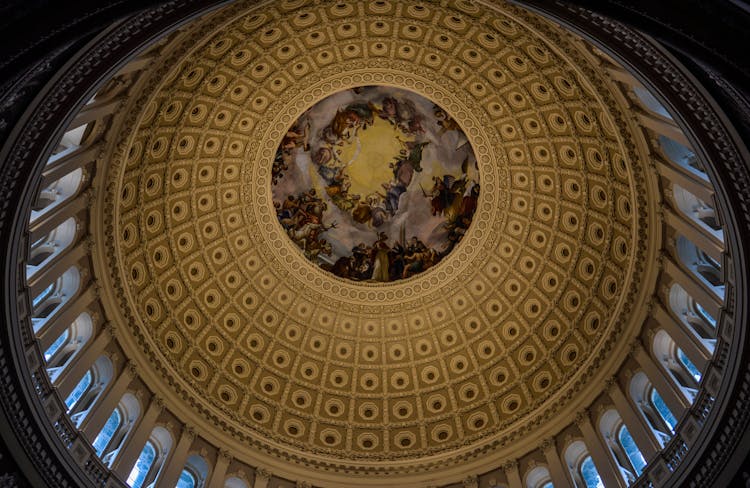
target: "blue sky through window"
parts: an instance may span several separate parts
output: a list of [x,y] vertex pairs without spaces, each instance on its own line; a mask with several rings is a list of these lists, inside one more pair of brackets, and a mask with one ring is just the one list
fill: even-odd
[[60,348],[62,346],[65,344],[68,338],[68,332],[66,329],[45,352],[44,355],[45,361],[49,361]]
[[604,488],[604,485],[599,476],[591,457],[587,456],[583,461],[581,465],[581,473],[587,488]]
[[92,379],[90,370],[86,372],[86,373],[79,382],[74,389],[70,394],[65,401],[65,403],[68,409],[68,413],[72,409],[89,387]]
[[682,350],[678,348],[677,351],[677,355],[679,360],[683,365],[686,369],[697,382],[700,382],[702,375],[700,371],[690,360],[687,356]]
[[147,441],[147,442],[142,450],[136,463],[127,479],[127,484],[132,488],[141,488],[142,485],[156,457],[156,451],[151,441]]
[[101,457],[105,449],[120,425],[121,421],[121,416],[118,409],[115,409],[94,441],[93,446],[98,456]]
[[187,470],[183,470],[177,483],[176,488],[195,488],[195,479],[193,475]]
[[663,399],[655,388],[652,388],[651,395],[651,400],[654,407],[658,413],[664,421],[669,427],[670,430],[673,434],[677,421],[674,416],[667,406]]
[[632,465],[635,470],[637,475],[640,475],[643,469],[647,465],[640,451],[636,445],[632,437],[627,428],[623,425],[620,430],[619,437],[619,441]]
[[713,316],[712,316],[698,303],[696,303],[696,307],[700,315],[705,319],[714,327],[716,326],[716,321]]

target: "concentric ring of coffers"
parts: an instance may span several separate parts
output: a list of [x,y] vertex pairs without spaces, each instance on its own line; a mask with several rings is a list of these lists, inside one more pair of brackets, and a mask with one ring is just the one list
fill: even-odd
[[[192,399],[231,422],[235,439],[282,444],[307,459],[345,459],[360,470],[359,461],[422,459],[440,453],[452,453],[453,459],[493,441],[498,449],[519,441],[532,429],[531,416],[549,416],[580,400],[574,393],[607,366],[607,355],[629,325],[628,312],[642,296],[635,261],[646,255],[645,232],[639,232],[646,209],[634,196],[643,193],[643,168],[635,164],[624,119],[601,77],[554,26],[529,14],[507,8],[473,10],[461,2],[446,6],[374,2],[285,8],[283,4],[243,13],[213,32],[198,48],[184,53],[142,101],[136,127],[124,135],[122,159],[112,162],[110,212],[114,218],[116,280],[128,296],[127,311],[147,334],[141,346],[177,377]],[[295,124],[311,108],[331,97],[372,86],[386,86],[399,97],[411,92],[442,109],[462,130],[473,152],[465,177],[482,183],[471,224],[451,253],[426,271],[392,280],[342,278],[311,261],[286,227],[274,202],[280,144],[305,152],[304,129]],[[402,141],[408,158],[417,145]],[[376,93],[372,100],[381,111],[383,99]],[[408,138],[401,128],[389,126],[399,137]],[[455,170],[459,180],[465,155]]]

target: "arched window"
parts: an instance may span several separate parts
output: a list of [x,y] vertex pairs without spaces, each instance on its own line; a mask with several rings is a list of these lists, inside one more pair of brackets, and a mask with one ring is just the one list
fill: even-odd
[[92,374],[89,369],[84,375],[66,399],[65,402],[69,412],[74,408],[83,396],[89,389],[92,383]]
[[713,352],[715,347],[716,339],[716,319],[688,294],[681,285],[676,283],[671,286],[669,296],[670,307],[678,319],[704,343],[709,352]]
[[666,136],[660,135],[658,138],[659,146],[666,157],[673,162],[705,180],[708,181],[708,177],[704,167],[694,152],[689,148]]
[[70,217],[46,235],[35,242],[30,247],[26,270],[27,274],[27,279],[43,268],[57,256],[69,247],[74,241],[77,231],[77,223],[75,217]]
[[122,416],[118,407],[116,408],[110,416],[102,429],[95,439],[92,445],[98,456],[101,457],[113,437],[122,424]]
[[176,488],[204,488],[207,479],[209,467],[208,464],[204,458],[198,455],[190,455],[187,460],[185,467],[181,474]]
[[689,270],[697,277],[715,291],[716,294],[723,299],[724,295],[724,288],[721,264],[694,244],[684,236],[679,236],[676,240],[676,247],[679,258],[684,266]]
[[653,341],[653,352],[654,356],[673,380],[676,385],[682,391],[686,398],[692,402],[695,398],[701,374],[697,367],[691,362],[666,331],[660,329],[655,335]]
[[645,465],[645,461],[642,456],[620,416],[616,410],[610,409],[603,414],[599,422],[599,427],[606,444],[609,448],[611,457],[614,459],[619,468],[620,473],[622,477],[628,485],[632,484],[637,478]]
[[677,348],[677,357],[680,363],[690,375],[694,378],[696,382],[700,382],[702,375],[700,371],[690,360],[681,348]]
[[131,488],[141,488],[156,458],[156,449],[152,441],[148,440],[140,454],[126,482]]
[[[122,398],[112,415],[119,414],[120,421],[111,432],[107,429],[107,423],[98,436],[104,436],[102,440],[102,448],[100,452],[97,448],[97,453],[102,459],[105,464],[110,465],[117,455],[127,436],[131,431],[141,411],[140,403],[134,395],[130,393],[126,393]],[[96,447],[97,436],[93,445]]]
[[85,418],[90,408],[112,378],[113,374],[113,368],[111,360],[105,356],[100,356],[82,378],[65,401],[71,419],[77,426]]
[[156,426],[152,431],[137,461],[128,477],[127,484],[133,488],[139,488],[151,486],[158,477],[159,473],[162,468],[172,446],[173,439],[168,430],[160,426]]
[[247,482],[237,477],[231,477],[226,479],[224,484],[224,488],[249,488]]
[[578,440],[571,443],[565,451],[564,458],[572,478],[576,487],[581,488],[599,488],[603,486],[597,470],[589,454],[585,444],[582,440]]
[[181,472],[176,488],[197,488],[196,479],[195,475],[187,468]]
[[88,124],[84,124],[77,127],[70,129],[64,133],[61,139],[53,153],[53,157],[63,153],[69,152],[79,147],[84,137]]
[[53,381],[65,369],[72,359],[83,347],[88,342],[92,335],[93,331],[93,322],[90,315],[84,312],[73,322],[69,328],[63,331],[60,335],[47,349],[44,354],[48,374]]
[[53,182],[45,188],[40,191],[32,207],[30,222],[35,223],[40,217],[59,205],[75,196],[81,188],[83,180],[83,169],[77,168],[64,176]]
[[580,468],[580,474],[584,481],[586,488],[605,488],[591,457],[592,456],[586,456],[581,463]]
[[619,427],[618,440],[620,445],[625,453],[628,460],[634,471],[637,475],[641,474],[646,464],[645,460],[640,452],[626,426],[624,424]]
[[648,110],[666,118],[673,119],[669,113],[654,96],[649,90],[639,86],[634,86],[632,89],[638,99]]
[[68,342],[69,334],[67,328],[47,349],[44,353],[44,358],[48,365],[50,361],[55,355],[62,347],[62,346]]
[[681,213],[694,222],[705,232],[723,241],[723,231],[716,212],[713,206],[700,199],[691,192],[676,184],[672,184],[672,193],[676,206]]
[[549,471],[545,466],[537,466],[529,471],[526,475],[526,488],[553,488]]
[[674,432],[674,428],[677,422],[674,416],[648,378],[644,372],[637,372],[630,381],[629,393],[632,400],[659,442],[662,447],[670,440]]
[[32,320],[35,332],[38,331],[47,318],[53,314],[57,309],[73,297],[79,289],[80,283],[80,273],[77,267],[73,266],[67,270],[56,280],[43,289],[44,290],[32,299]]
[[659,414],[659,416],[673,434],[677,424],[677,420],[672,413],[657,390],[652,387],[649,397],[651,405],[655,411]]

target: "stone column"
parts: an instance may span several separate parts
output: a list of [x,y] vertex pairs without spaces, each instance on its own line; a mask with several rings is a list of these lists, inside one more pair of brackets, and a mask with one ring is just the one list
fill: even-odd
[[610,450],[597,432],[592,423],[588,411],[584,410],[576,416],[576,422],[583,435],[586,446],[599,475],[604,485],[608,488],[627,488],[625,481],[621,475],[619,468],[613,458]]
[[227,469],[232,458],[228,451],[220,449],[217,456],[216,462],[211,475],[210,480],[207,485],[207,488],[223,488],[226,476]]
[[271,477],[271,473],[263,468],[256,468],[255,473],[253,488],[267,488]]
[[505,473],[509,488],[524,488],[520,475],[518,464],[517,460],[510,460],[503,465],[503,469]]
[[547,438],[542,443],[541,447],[548,465],[548,467],[554,488],[574,488],[573,484],[570,479],[566,469],[563,466],[562,461],[558,453],[554,438]]

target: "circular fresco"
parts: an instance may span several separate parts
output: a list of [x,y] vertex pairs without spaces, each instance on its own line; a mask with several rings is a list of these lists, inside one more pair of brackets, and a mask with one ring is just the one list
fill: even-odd
[[355,281],[390,282],[412,277],[431,268],[451,252],[467,231],[476,209],[480,188],[476,158],[464,132],[444,109],[416,93],[387,86],[365,86],[338,92],[317,103],[299,117],[285,135],[276,153],[272,171],[273,200],[278,219],[288,236],[310,261],[339,277]]

